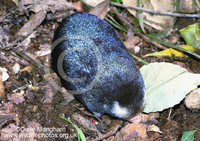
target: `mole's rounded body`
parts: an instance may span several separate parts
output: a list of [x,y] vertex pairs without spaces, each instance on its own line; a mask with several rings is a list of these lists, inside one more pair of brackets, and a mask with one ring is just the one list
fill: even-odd
[[106,22],[98,17],[87,13],[75,13],[64,21],[57,29],[54,36],[52,48],[52,65],[53,69],[59,76],[64,87],[86,106],[87,108],[98,116],[105,113],[117,117],[128,120],[143,110],[145,101],[145,88],[142,77],[133,59],[128,52],[115,29]]

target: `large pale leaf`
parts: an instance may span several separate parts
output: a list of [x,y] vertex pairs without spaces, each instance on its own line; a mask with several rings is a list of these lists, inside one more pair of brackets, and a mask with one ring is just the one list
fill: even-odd
[[[143,13],[144,19],[144,23],[145,23],[155,28],[156,29],[165,31],[166,30],[172,26],[174,21],[174,17],[169,16],[165,16],[155,15],[144,12]],[[175,10],[175,1],[173,0],[142,0],[143,6],[143,8],[147,9],[152,10],[163,12],[174,12]],[[132,6],[137,7],[137,0],[123,0],[123,4],[128,6]],[[129,12],[138,18],[135,10],[131,9],[128,9]]]
[[143,66],[140,70],[141,73],[143,77],[146,89],[146,104],[144,110],[145,113],[153,112],[162,111],[165,109],[172,107],[177,104],[179,104],[181,100],[183,100],[188,93],[197,87],[200,83],[200,74],[196,74],[190,73],[185,69],[180,67],[180,66],[169,63],[165,63],[164,62],[160,63],[151,63],[148,65]]

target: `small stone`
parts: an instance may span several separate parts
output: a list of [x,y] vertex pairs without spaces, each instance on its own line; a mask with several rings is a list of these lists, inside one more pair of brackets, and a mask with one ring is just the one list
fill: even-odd
[[200,88],[196,88],[198,89],[193,90],[191,93],[186,96],[185,100],[185,104],[187,108],[192,109],[200,109]]
[[6,72],[7,72],[7,69],[5,68],[0,67],[0,72],[3,72],[1,73]]
[[147,114],[142,114],[142,121],[140,122],[145,123],[147,123],[149,120],[149,115]]
[[16,64],[12,67],[14,73],[17,74],[20,70],[20,65],[18,63],[14,63]]
[[159,116],[160,116],[158,112],[154,112],[156,113],[150,113],[149,116],[149,120],[154,120],[159,118]]
[[137,53],[139,53],[140,49],[140,47],[139,46],[135,46],[134,48],[134,52]]
[[3,82],[7,80],[9,77],[8,73],[6,72],[2,72],[2,80]]

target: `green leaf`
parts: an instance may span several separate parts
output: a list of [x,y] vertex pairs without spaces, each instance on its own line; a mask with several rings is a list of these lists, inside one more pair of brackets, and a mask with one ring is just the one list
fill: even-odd
[[[123,0],[111,0],[111,2],[119,3],[123,2]],[[117,8],[117,10],[120,14],[121,13],[121,9],[119,8]]]
[[[78,141],[80,141],[80,137],[81,137],[81,139],[82,141],[86,141],[86,139],[84,135],[80,129],[74,124],[72,122],[64,117],[60,116],[63,119],[69,122],[69,123],[71,123],[77,131],[77,138],[78,138]],[[81,136],[79,137],[79,136]]]
[[139,19],[135,18],[134,22],[138,24],[139,24]]
[[130,53],[130,55],[136,59],[140,62],[144,64],[144,65],[148,65],[150,63],[146,61]]
[[141,30],[141,28],[135,28],[136,30],[140,32]]
[[190,25],[180,30],[181,35],[182,35],[185,40],[188,46],[189,45],[195,47],[200,48],[200,23],[195,23],[197,24]]
[[140,70],[141,74],[142,74],[146,89],[146,103],[145,107],[143,111],[146,113],[152,112],[163,111],[163,110],[174,106],[175,105],[180,103],[185,97],[189,92],[196,88],[200,83],[200,74],[196,74],[190,73],[185,69],[180,67],[180,66],[169,63],[165,63],[164,62],[160,63],[151,63],[148,65],[144,65]]
[[[139,20],[139,23],[141,28],[144,33],[145,33],[144,27],[144,23],[143,12],[141,11],[137,11],[136,14]],[[142,7],[142,0],[137,0],[137,7]]]
[[120,3],[122,1],[120,0],[110,0],[113,2]]
[[183,133],[183,135],[181,139],[181,141],[193,141],[194,139],[194,135],[196,131],[197,130],[190,130],[192,131],[187,131]]

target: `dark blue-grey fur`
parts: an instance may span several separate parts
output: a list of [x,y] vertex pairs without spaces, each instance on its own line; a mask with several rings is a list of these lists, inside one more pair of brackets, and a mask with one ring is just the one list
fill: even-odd
[[[130,113],[119,118],[129,119],[137,114],[141,112],[144,106],[145,94],[144,85],[142,77],[133,59],[122,42],[116,30],[106,22],[98,17],[91,14],[85,13],[76,13],[71,16],[62,22],[57,29],[54,36],[53,42],[62,37],[65,36],[66,40],[52,48],[52,66],[54,71],[60,76],[63,86],[68,90],[80,90],[85,88],[90,85],[92,81],[96,78],[98,78],[90,90],[87,91],[80,94],[74,94],[75,97],[80,101],[91,111],[98,115],[106,113],[111,115],[116,116],[113,112],[113,107],[114,101],[119,102],[119,105],[128,109],[129,112]],[[67,50],[67,51],[63,60],[62,66],[64,71],[66,75],[72,78],[80,78],[85,76],[88,80],[81,82],[68,82],[62,78],[61,74],[59,74],[57,65],[58,58],[62,52]],[[95,46],[98,49],[94,49]],[[99,68],[97,67],[102,66]]]

